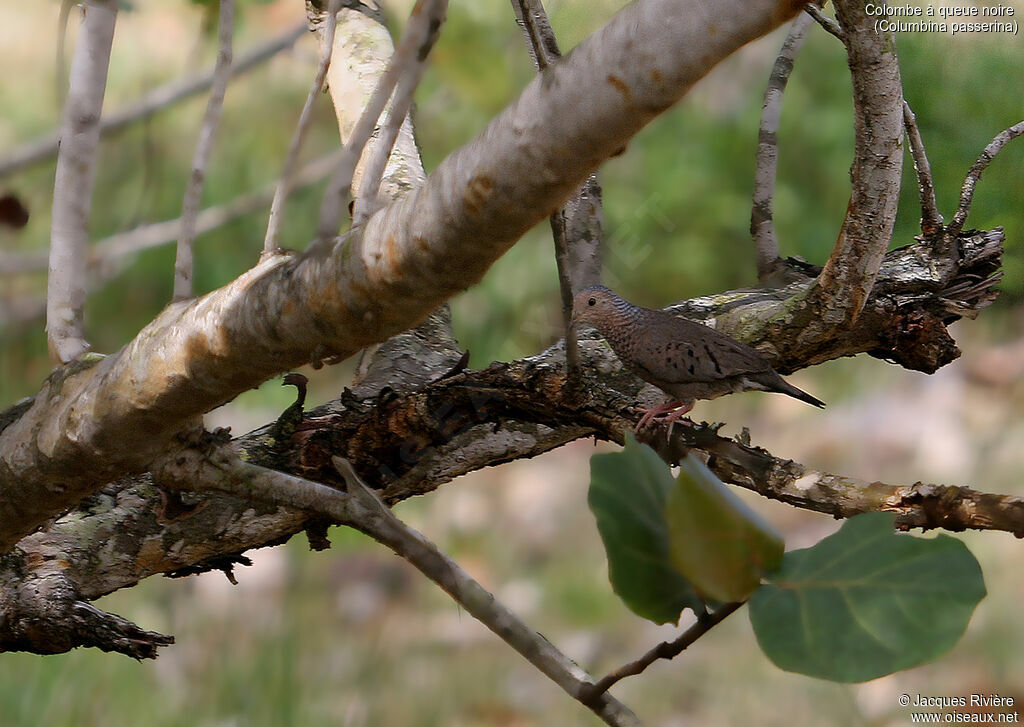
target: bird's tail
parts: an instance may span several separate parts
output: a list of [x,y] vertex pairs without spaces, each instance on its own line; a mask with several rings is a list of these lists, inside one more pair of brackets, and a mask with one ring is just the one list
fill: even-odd
[[820,408],[825,408],[826,404],[810,394],[794,386],[780,377],[779,378],[779,385],[774,390],[780,393],[783,393],[807,403]]

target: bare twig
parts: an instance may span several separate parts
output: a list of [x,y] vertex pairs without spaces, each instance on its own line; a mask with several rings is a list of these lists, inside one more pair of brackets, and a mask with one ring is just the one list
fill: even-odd
[[934,184],[930,167],[923,141],[915,116],[908,102],[904,98],[903,107],[904,124],[917,176],[922,214],[921,219],[921,231],[927,237],[931,237],[942,229],[943,221],[937,207]]
[[750,230],[756,249],[758,279],[765,284],[778,271],[780,259],[778,241],[773,222],[773,206],[778,164],[778,141],[777,136],[781,115],[783,94],[793,67],[794,59],[801,49],[808,29],[813,20],[810,15],[803,13],[795,18],[773,66],[764,98],[758,140]]
[[[603,231],[601,189],[597,173],[593,173],[580,187],[564,206],[550,217],[561,295],[567,369],[571,378],[578,375],[579,359],[576,331],[571,326],[573,297],[576,291],[588,286],[600,283]],[[525,36],[528,48],[537,70],[542,73],[562,55],[541,0],[513,0],[512,4],[517,20]]]
[[975,187],[982,174],[989,164],[1009,141],[1024,134],[1024,121],[1021,121],[996,135],[983,151],[967,175],[962,186],[960,201],[956,212],[948,228],[954,234],[958,233],[962,228],[968,216],[973,199]]
[[[112,235],[97,242],[90,248],[88,260],[90,271],[95,270],[96,277],[90,279],[90,292],[126,265],[129,257],[137,253],[176,241],[180,234],[182,222],[179,218],[144,225]],[[275,182],[262,188],[240,196],[228,202],[203,209],[197,216],[195,230],[197,235],[205,234],[248,214],[264,209],[271,200],[277,187]],[[37,272],[47,269],[46,253],[35,252],[22,254],[0,253],[0,276],[12,276]],[[331,174],[342,150],[337,150],[331,154],[314,159],[292,176],[292,190],[308,187]]]
[[808,3],[803,10],[808,14],[823,28],[838,39],[845,41],[845,34],[842,28],[836,20],[824,14],[818,6],[812,3]]
[[59,153],[54,187],[47,301],[47,333],[51,356],[58,361],[67,362],[89,349],[84,333],[83,310],[86,298],[86,264],[89,230],[89,215],[99,139],[99,127],[117,11],[117,0],[91,0],[84,5],[84,18],[72,64],[62,126],[63,144]]
[[602,694],[623,678],[640,674],[656,661],[663,659],[670,660],[677,656],[742,606],[742,602],[723,604],[716,610],[700,616],[697,622],[672,642],[662,642],[635,661],[626,664],[603,677],[589,688],[587,693],[583,698],[584,703]]
[[[594,680],[545,638],[530,628],[427,538],[397,518],[356,474],[347,460],[337,457],[331,459],[348,486],[348,494],[321,484],[244,462],[222,445],[202,453],[198,447],[180,450],[165,459],[158,476],[161,482],[185,489],[218,491],[283,506],[314,511],[365,533],[404,558],[444,590],[464,608],[576,700]],[[585,705],[609,725],[641,725],[639,719],[624,705],[609,695],[601,693]]]
[[[202,75],[177,80],[155,89],[133,104],[106,115],[100,122],[100,133],[101,137],[120,130],[133,123],[148,118],[164,108],[209,89],[213,81],[213,71]],[[56,154],[60,143],[60,133],[52,132],[33,140],[14,150],[0,161],[0,179],[24,168],[44,161]],[[306,31],[306,23],[301,23],[278,36],[256,47],[232,65],[231,74],[235,76],[252,69],[293,45]]]
[[234,0],[219,0],[218,50],[210,96],[200,131],[193,159],[191,175],[185,192],[181,220],[181,231],[178,241],[174,272],[173,299],[177,301],[191,298],[193,291],[193,246],[196,235],[195,227],[200,206],[205,177],[222,111],[225,93],[230,76],[234,18]]
[[283,167],[271,206],[263,250],[264,256],[273,253],[278,247],[278,239],[284,211],[284,205],[293,185],[293,176],[304,139],[312,122],[312,110],[316,100],[322,92],[333,50],[337,16],[342,4],[342,0],[330,0],[326,25],[322,38],[322,47],[320,61],[286,155]]
[[427,58],[439,35],[448,4],[448,0],[424,0],[413,8],[404,33],[410,37],[409,47],[412,53],[399,55],[401,44],[394,60],[398,63],[400,76],[384,122],[368,159],[353,210],[353,225],[362,225],[382,204],[378,195],[383,174],[401,127],[405,121],[413,102],[413,96],[425,70]]

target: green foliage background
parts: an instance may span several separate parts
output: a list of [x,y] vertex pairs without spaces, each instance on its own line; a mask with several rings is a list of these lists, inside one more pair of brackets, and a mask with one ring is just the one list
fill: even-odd
[[[149,724],[154,725],[472,725],[593,724],[588,714],[566,701],[432,588],[357,535],[338,531],[333,553],[309,558],[301,541],[282,549],[286,574],[274,589],[231,592],[215,605],[197,583],[155,579],[99,603],[153,628],[177,634],[181,641],[154,664],[137,665],[121,657],[87,652],[51,657],[0,654],[0,723],[11,725]],[[629,298],[651,305],[754,283],[748,225],[754,154],[763,89],[783,35],[776,33],[729,59],[675,108],[654,122],[602,170],[608,243],[606,279]],[[542,474],[565,490],[558,528],[535,543],[515,518],[524,504],[502,500],[504,475],[489,471],[468,494],[464,485],[401,508],[490,586],[518,586],[520,611],[596,671],[616,666],[669,634],[642,626],[610,594],[599,540],[585,509],[585,466]],[[894,697],[887,690],[874,707],[869,692],[793,678],[750,656],[755,647],[742,620],[729,620],[680,664],[664,665],[619,692],[668,725],[681,714],[704,724],[822,724],[883,724]],[[1021,119],[1022,40],[1012,36],[907,34],[898,38],[906,94],[917,114],[933,167],[941,211],[951,217],[963,177],[991,136]],[[776,220],[783,251],[820,263],[828,254],[845,211],[853,136],[848,72],[839,42],[813,28],[784,98]],[[455,1],[417,100],[417,133],[428,170],[481,129],[534,74],[505,0]],[[205,99],[198,96],[104,142],[94,198],[92,233],[95,240],[143,223],[177,217]],[[276,178],[313,71],[316,44],[309,43],[232,83],[203,205],[225,202]],[[548,232],[542,225],[508,253],[479,285],[454,302],[457,331],[475,366],[533,352],[560,335],[557,284]],[[120,17],[106,108],[120,107],[150,88],[212,64],[209,19],[202,6],[178,0],[153,0],[126,7]],[[0,4],[0,149],[11,149],[58,124],[53,53],[58,1]],[[1007,253],[1001,300],[970,329],[1013,333],[1024,292],[1024,143],[1016,141],[991,165],[980,185],[968,227],[1006,227]],[[947,694],[1024,684],[1017,609],[993,606],[945,671],[925,667],[897,684]],[[88,304],[88,333],[97,351],[114,352],[148,322],[170,297],[173,248],[145,252]],[[220,286],[256,262],[267,220],[263,211],[199,238],[195,284],[200,293]],[[37,389],[49,371],[41,322],[0,330],[0,409]],[[3,252],[45,249],[53,171],[51,163],[0,182],[27,202],[33,219],[18,235],[0,231]],[[570,48],[607,20],[622,1],[552,0],[548,5],[562,48]],[[302,18],[302,2],[241,3],[235,55]],[[992,585],[992,602],[1017,603],[1019,567],[988,537],[970,539]],[[826,366],[818,387],[835,397],[899,377],[880,363]],[[318,186],[293,196],[281,239],[301,249],[312,236],[321,191]],[[288,404],[291,392],[274,385],[240,399],[230,421],[239,433],[244,409],[256,407],[250,425],[267,421]],[[917,191],[909,157],[894,245],[910,243],[918,229]],[[306,147],[311,157],[337,147],[333,115],[325,97]],[[1019,475],[996,463],[971,473],[987,490],[1011,491]],[[46,287],[42,277],[0,280],[0,297],[36,295]],[[477,496],[488,514],[472,528],[443,520]],[[314,393],[325,399],[347,382],[344,367],[318,373]],[[357,611],[362,587],[384,592],[367,615]],[[860,463],[852,440],[840,454]],[[1008,436],[1022,436],[1015,419],[1007,419]],[[780,505],[775,522],[797,517]],[[406,9],[387,4],[398,23]]]

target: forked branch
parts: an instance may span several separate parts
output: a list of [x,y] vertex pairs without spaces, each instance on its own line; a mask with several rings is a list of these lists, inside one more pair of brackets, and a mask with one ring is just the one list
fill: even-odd
[[954,235],[962,229],[970,210],[976,185],[985,169],[1008,142],[1024,133],[1024,121],[1021,121],[996,135],[983,151],[967,175],[962,186],[960,201],[956,212],[948,228]]
[[[445,591],[458,603],[575,699],[582,701],[581,696],[594,680],[545,638],[530,628],[426,537],[397,518],[359,477],[345,459],[333,457],[334,466],[347,485],[347,494],[321,484],[243,462],[222,442],[200,441],[175,452],[166,458],[157,475],[160,482],[191,490],[210,490],[264,501],[277,505],[302,508],[363,532],[404,558]],[[585,704],[608,725],[638,727],[641,723],[634,713],[619,701],[606,694],[592,696]]]

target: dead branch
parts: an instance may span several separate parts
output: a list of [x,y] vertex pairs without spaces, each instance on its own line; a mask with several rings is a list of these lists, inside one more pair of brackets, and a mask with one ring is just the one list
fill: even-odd
[[[243,462],[221,438],[201,436],[168,455],[159,469],[158,481],[193,491],[217,491],[237,497],[253,498],[283,507],[297,507],[320,515],[363,532],[404,558],[445,591],[458,603],[576,700],[594,680],[546,639],[529,627],[427,538],[397,518],[359,477],[345,459],[332,457],[332,465],[346,485],[347,494],[319,483]],[[624,705],[608,695],[595,695],[585,704],[609,725],[640,725],[638,718]]]

